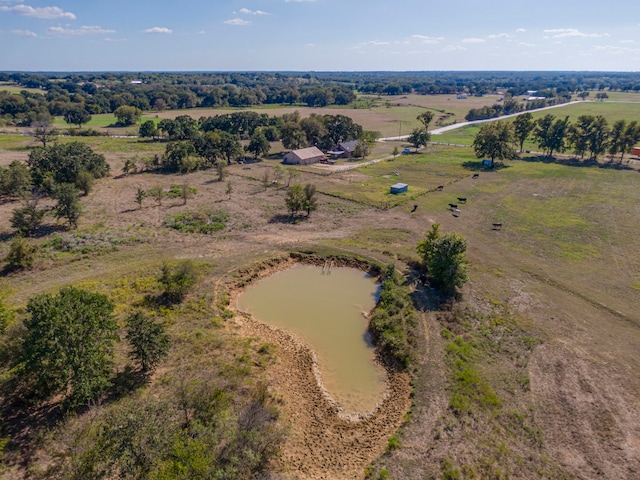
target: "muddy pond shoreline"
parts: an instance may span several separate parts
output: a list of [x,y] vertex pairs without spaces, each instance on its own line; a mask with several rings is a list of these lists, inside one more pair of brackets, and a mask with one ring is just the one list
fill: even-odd
[[236,271],[233,278],[223,286],[230,301],[229,307],[234,311],[238,333],[244,337],[257,337],[263,342],[273,343],[277,346],[275,364],[267,368],[266,375],[275,393],[283,400],[282,409],[284,422],[289,426],[289,432],[278,466],[282,472],[300,478],[357,478],[363,476],[364,467],[384,452],[390,436],[396,433],[411,405],[410,374],[392,368],[377,355],[378,362],[384,367],[386,375],[386,388],[384,394],[373,410],[367,412],[347,413],[331,397],[322,384],[315,353],[291,334],[272,325],[267,324],[235,309],[237,297],[247,285],[273,274],[299,264],[322,266],[329,260],[336,267],[352,267],[377,277],[381,270],[379,266],[361,259],[340,256],[326,257],[294,253],[288,256],[266,260]]

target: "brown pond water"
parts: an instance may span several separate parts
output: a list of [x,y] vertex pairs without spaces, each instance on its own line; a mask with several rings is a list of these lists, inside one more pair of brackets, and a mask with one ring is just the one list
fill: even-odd
[[330,396],[348,413],[370,412],[382,398],[386,386],[384,369],[374,362],[374,351],[367,334],[368,321],[363,314],[372,310],[375,305],[379,285],[369,275],[352,268],[332,268],[330,273],[323,273],[322,267],[298,265],[290,269],[274,274],[251,285],[238,297],[237,305],[240,310],[247,312],[259,320],[286,330],[308,345],[316,353],[322,382]]

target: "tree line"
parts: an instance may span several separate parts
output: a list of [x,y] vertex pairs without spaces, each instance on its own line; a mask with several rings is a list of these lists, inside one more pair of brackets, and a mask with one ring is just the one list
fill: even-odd
[[[632,72],[373,72],[291,72],[167,73],[155,72],[133,73],[74,73],[44,74],[17,72],[0,72],[0,82],[10,82],[26,88],[18,96],[7,91],[0,92],[0,118],[2,122],[24,126],[56,116],[63,116],[70,119],[70,124],[88,115],[114,113],[121,107],[132,107],[142,111],[198,108],[244,107],[272,104],[302,104],[313,107],[322,107],[330,105],[350,105],[356,98],[356,92],[381,95],[432,94],[454,94],[460,92],[481,95],[504,88],[506,94],[513,96],[524,95],[528,90],[553,91],[556,98],[563,98],[589,90],[608,91],[640,91],[640,75]],[[45,93],[31,92],[27,89],[43,89]]]
[[[164,138],[168,140],[165,152],[152,167],[161,168],[170,172],[187,172],[214,167],[222,168],[249,153],[255,158],[268,154],[270,150],[270,142],[281,141],[285,148],[292,149],[314,146],[324,150],[329,150],[338,143],[351,140],[359,140],[361,156],[366,156],[377,138],[378,133],[366,131],[349,117],[342,115],[312,115],[302,119],[298,111],[280,116],[270,116],[249,111],[244,111],[210,117],[201,117],[198,121],[187,115],[179,116],[174,119],[164,119],[156,124],[153,120],[145,121],[140,127],[140,137],[153,139]],[[242,147],[241,140],[249,141]],[[134,169],[125,165],[125,169]]]
[[484,124],[474,139],[473,147],[477,157],[488,157],[491,161],[515,158],[519,149],[521,153],[525,142],[529,139],[535,143],[545,156],[552,157],[554,153],[563,153],[569,151],[582,160],[597,161],[600,156],[607,155],[612,162],[616,159],[622,163],[625,154],[630,153],[634,145],[640,142],[640,124],[636,121],[617,120],[611,126],[604,116],[580,115],[574,123],[569,122],[569,117],[557,118],[550,113],[534,121],[531,113],[527,112],[516,117],[513,122],[497,121]]

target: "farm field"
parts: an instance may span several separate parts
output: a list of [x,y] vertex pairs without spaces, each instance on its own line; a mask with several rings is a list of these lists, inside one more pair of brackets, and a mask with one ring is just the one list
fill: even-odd
[[[636,415],[640,386],[640,313],[637,309],[640,274],[640,180],[639,170],[561,164],[526,155],[494,170],[485,170],[469,148],[433,144],[419,152],[388,159],[398,142],[379,143],[369,159],[387,159],[374,164],[335,173],[315,165],[299,167],[295,182],[315,184],[320,197],[317,211],[292,223],[285,207],[285,183],[264,183],[280,162],[281,145],[274,143],[271,156],[254,163],[230,165],[222,182],[213,170],[177,175],[150,172],[122,175],[125,159],[162,153],[166,144],[134,138],[65,137],[58,141],[84,141],[106,157],[112,171],[82,200],[83,210],[77,230],[70,231],[48,216],[49,232],[32,240],[41,247],[34,270],[0,275],[0,294],[10,306],[23,312],[28,298],[69,284],[113,295],[119,315],[131,300],[142,302],[163,262],[191,258],[202,271],[201,283],[182,308],[165,312],[174,346],[166,363],[141,391],[142,396],[162,395],[176,377],[200,374],[207,367],[219,369],[224,382],[266,380],[278,397],[289,435],[275,469],[286,478],[384,478],[383,470],[392,478],[633,478],[640,469],[640,420]],[[345,255],[394,264],[407,275],[420,316],[419,357],[412,375],[413,395],[399,387],[389,401],[389,411],[363,423],[338,423],[296,361],[301,357],[276,335],[243,323],[239,316],[222,317],[220,286],[251,266],[288,257],[290,252]],[[460,232],[467,240],[471,275],[456,306],[443,304],[431,289],[417,281],[411,267],[418,259],[415,246],[435,222],[446,232]],[[463,108],[445,95],[428,105],[422,96],[409,96],[369,109],[275,108],[260,110],[275,116],[286,112],[346,114],[365,127],[390,136],[417,126],[415,116],[428,106],[463,116],[468,109],[496,99],[470,97]],[[6,472],[13,478],[27,478],[28,472],[41,472],[55,455],[57,429],[45,425],[38,442],[28,443],[29,435],[15,418],[8,421],[15,440],[8,445]],[[176,215],[212,209],[229,215],[224,228],[211,234],[185,233],[167,226]],[[611,102],[587,102],[550,111],[555,116],[589,114],[639,121],[636,106]],[[0,165],[27,159],[34,140],[20,134],[0,135]],[[137,190],[185,184],[197,190],[191,198],[135,201]],[[6,257],[13,234],[9,219],[18,201],[0,203],[0,258]],[[470,144],[477,126],[432,138],[453,143]],[[159,119],[187,113],[197,118],[227,112],[220,109],[158,112]],[[388,187],[398,181],[410,185],[407,194],[391,195]],[[94,116],[95,127],[105,126],[114,116]],[[127,352],[117,351],[117,364],[123,370]],[[454,218],[448,204],[457,202],[461,215]],[[90,417],[80,415],[74,429]]]

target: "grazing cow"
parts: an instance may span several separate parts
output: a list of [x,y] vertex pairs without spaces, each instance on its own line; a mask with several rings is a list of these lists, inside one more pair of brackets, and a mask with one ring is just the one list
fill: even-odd
[[493,223],[492,226],[492,230],[501,230],[502,226],[502,223]]
[[466,197],[457,197],[458,202],[462,203],[466,203]]
[[459,209],[455,208],[451,210],[453,211],[452,212],[453,216],[458,217],[461,213],[461,211]]
[[444,187],[443,185],[439,185],[438,187],[437,185],[437,190],[440,191],[442,191]]
[[449,203],[449,207],[452,209],[456,209],[457,208],[457,204],[451,203]]
[[479,173],[474,173],[476,174],[473,174],[472,178],[475,179],[479,178]]

